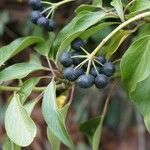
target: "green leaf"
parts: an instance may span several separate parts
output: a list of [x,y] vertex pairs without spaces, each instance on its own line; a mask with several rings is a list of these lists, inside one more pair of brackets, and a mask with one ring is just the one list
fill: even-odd
[[80,126],[80,130],[85,134],[86,134],[92,147],[92,150],[98,150],[99,148],[100,138],[101,136],[102,122],[100,117],[95,117],[97,118],[93,118],[84,123],[83,122]]
[[[60,150],[60,146],[61,142],[53,133],[50,129],[47,128],[47,133],[49,141],[51,144],[51,149],[54,150]],[[61,113],[63,118],[62,118],[65,125],[65,119],[69,108],[70,104],[67,104],[60,110],[60,114]]]
[[62,51],[66,49],[70,45],[71,41],[75,39],[75,38],[80,36],[86,30],[90,27],[97,23],[101,20],[105,18],[112,17],[112,14],[111,16],[101,11],[96,12],[92,12],[84,11],[80,13],[67,25],[67,26],[62,29],[56,38],[56,39],[53,46],[54,46],[54,51],[58,51],[57,55],[57,59],[58,58]]
[[38,44],[37,45],[35,48],[35,49],[39,54],[44,56],[48,56],[51,51],[51,56],[52,54],[51,50],[50,52],[52,44],[55,37],[54,33],[49,33],[49,35],[47,39],[47,40],[44,41]]
[[114,36],[116,37],[112,39],[107,46],[104,47],[102,51],[103,51],[104,55],[105,53],[108,60],[116,51],[117,51],[119,47],[125,40],[132,32],[133,31],[127,30],[121,30]]
[[42,112],[45,120],[48,125],[48,127],[55,136],[62,142],[71,149],[75,149],[71,139],[68,133],[64,123],[63,118],[59,111],[57,107],[56,100],[56,85],[54,80],[52,80],[50,84],[48,86],[45,91],[43,100],[42,105]]
[[21,87],[22,88],[18,91],[19,97],[20,95],[20,100],[22,104],[24,103],[26,99],[31,93],[33,89],[39,81],[40,79],[36,77],[35,78],[31,78],[31,79],[25,81]]
[[12,98],[10,103],[7,109],[5,116],[5,126],[6,132],[9,138],[16,144],[20,146],[27,146],[31,144],[33,140],[36,135],[36,130],[37,132],[36,126],[32,119],[30,117],[28,113],[25,109],[21,104],[21,103],[19,99],[19,95],[18,94],[14,94],[13,98]]
[[21,147],[20,147],[12,142],[8,137],[9,136],[6,136],[3,144],[3,150],[21,150]]
[[34,99],[30,101],[23,106],[28,113],[30,116],[34,108],[37,103],[38,102]]
[[36,43],[42,42],[43,40],[42,38],[34,36],[28,36],[30,37],[20,38],[14,41],[8,45],[0,48],[0,66],[4,64],[7,60],[14,56],[26,48]]
[[144,119],[146,126],[150,133],[150,115],[149,117],[150,111],[149,113],[150,107],[150,98],[149,100],[150,94],[150,85],[149,87],[150,81],[150,50],[150,36],[144,36],[133,43],[126,52],[123,57],[121,61],[121,76],[124,84],[132,101],[140,111],[144,117]]
[[93,5],[101,6],[102,8],[102,0],[93,0],[92,6]]
[[14,79],[20,79],[25,77],[32,72],[39,70],[42,70],[43,68],[42,66],[38,64],[24,63],[17,63],[19,64],[15,64],[11,66],[9,66],[9,67],[5,69],[0,72],[0,82],[6,81]]
[[150,9],[150,1],[148,0],[135,0],[135,1],[132,6],[130,10],[130,13],[134,13],[146,10],[146,9]]
[[113,0],[111,3],[112,6],[116,9],[117,13],[119,16],[122,22],[124,22],[125,21],[123,8],[122,1],[120,0]]

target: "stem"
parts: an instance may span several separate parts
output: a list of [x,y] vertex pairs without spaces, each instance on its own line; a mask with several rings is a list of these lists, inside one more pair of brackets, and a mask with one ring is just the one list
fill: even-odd
[[41,14],[45,13],[46,12],[52,8],[52,6],[51,6],[47,8],[42,11]]
[[98,76],[99,76],[99,73],[97,69],[94,61],[92,61],[92,63]]
[[83,61],[78,65],[74,68],[74,70],[83,65],[89,60],[87,59],[86,59]]
[[53,3],[46,1],[41,1],[42,5],[43,4],[53,5]]
[[133,2],[135,2],[135,0],[133,0],[127,4],[124,10],[124,14],[126,12],[130,5],[132,5]]
[[147,16],[150,16],[150,12],[147,12],[137,15],[134,17],[124,22],[111,32],[107,37],[102,40],[102,41],[91,54],[91,56],[95,56],[95,55],[104,44],[109,41],[112,36],[113,36],[120,30],[126,26],[133,22],[141,19]]
[[55,8],[56,8],[64,4],[75,0],[62,0],[64,1],[58,2],[53,4]]
[[52,72],[53,77],[55,77],[55,73],[50,62],[48,57],[46,57],[47,62],[50,68],[50,69]]
[[89,59],[88,65],[86,73],[86,75],[88,75],[90,71],[92,59]]

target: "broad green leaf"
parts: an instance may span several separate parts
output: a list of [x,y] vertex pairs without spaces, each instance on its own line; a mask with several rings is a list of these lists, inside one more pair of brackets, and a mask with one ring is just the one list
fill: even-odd
[[134,13],[142,11],[148,9],[150,9],[150,1],[148,0],[135,0],[135,1],[132,6],[130,10],[130,13]]
[[109,59],[117,50],[122,43],[123,41],[124,43],[124,40],[133,32],[129,30],[120,30],[115,36],[115,38],[114,38],[110,41],[108,45],[103,48],[103,53],[107,55],[105,56]]
[[50,51],[51,49],[52,44],[55,37],[54,33],[49,33],[49,35],[47,39],[47,40],[44,41],[36,45],[35,49],[40,55],[47,56],[49,55],[50,52],[52,56],[52,51]]
[[101,6],[102,8],[102,0],[93,0],[92,6],[93,5]]
[[42,104],[42,112],[45,120],[48,125],[48,127],[55,136],[62,142],[71,149],[75,149],[71,139],[68,133],[64,123],[63,118],[59,111],[57,107],[56,100],[56,85],[54,80],[53,79],[46,89],[45,92]]
[[6,81],[14,79],[20,79],[25,77],[32,72],[39,70],[42,70],[43,68],[42,66],[38,64],[24,63],[17,63],[19,64],[15,64],[11,66],[9,66],[9,67],[5,69],[0,72],[0,82]]
[[37,132],[36,126],[32,119],[30,117],[28,113],[22,105],[19,99],[19,95],[15,93],[7,109],[5,116],[5,126],[6,132],[9,138],[16,144],[20,146],[27,146],[31,144],[33,140],[36,135],[36,130]]
[[[65,28],[61,30],[56,39],[54,44],[55,48],[56,49],[58,50],[57,54],[57,58],[59,58],[60,55],[63,50],[67,49],[67,48],[70,44],[76,37],[81,37],[79,36],[83,34],[82,33],[90,27],[94,25],[100,21],[101,20],[105,18],[111,17],[107,14],[106,13],[101,11],[95,12],[87,12],[86,10],[86,13],[84,12],[79,13]],[[111,16],[112,17],[112,14]]]
[[21,38],[17,39],[8,45],[5,46],[0,48],[0,66],[4,64],[7,60],[14,56],[26,48],[32,45],[43,41],[43,39],[39,37],[33,36],[28,36],[30,37]]
[[100,138],[101,136],[102,122],[100,117],[96,117],[96,118],[91,119],[86,122],[81,124],[80,126],[80,130],[85,134],[86,134],[92,147],[92,150],[98,150],[99,148]]
[[21,150],[21,147],[15,144],[6,136],[3,144],[3,150]]
[[34,77],[36,78],[32,78],[30,79],[25,81],[18,92],[19,96],[20,96],[20,100],[22,104],[24,103],[26,99],[31,93],[33,89],[39,81],[39,78],[38,78]]
[[116,9],[117,13],[119,16],[122,22],[126,21],[125,20],[124,16],[123,5],[121,0],[113,0],[111,3],[112,6]]
[[42,65],[41,58],[41,56],[37,54],[33,53],[31,54],[30,55],[30,61],[28,61],[32,64],[35,64]]
[[[49,141],[51,144],[51,149],[54,150],[60,150],[60,146],[61,142],[53,133],[50,129],[47,128],[47,133]],[[70,104],[69,103],[67,104],[61,109],[60,108],[60,113],[62,116],[62,118],[65,125],[65,121],[66,117]]]
[[146,126],[150,133],[150,115],[149,117],[150,111],[149,113],[150,107],[149,99],[150,95],[150,85],[149,87],[150,79],[150,50],[150,36],[144,36],[133,43],[126,52],[123,57],[121,61],[121,76],[124,84],[133,103],[135,104],[142,114],[144,118]]

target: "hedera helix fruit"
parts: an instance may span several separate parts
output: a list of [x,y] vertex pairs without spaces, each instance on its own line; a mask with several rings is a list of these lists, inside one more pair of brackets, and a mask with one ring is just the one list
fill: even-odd
[[[92,60],[88,60],[88,55],[91,55],[83,48],[85,44],[85,42],[80,38],[76,38],[71,42],[71,46],[72,50],[67,52],[66,51],[61,54],[60,59],[59,59],[64,68],[64,78],[72,82],[76,82],[77,85],[82,88],[88,88],[94,85],[94,83],[97,88],[105,88],[108,83],[109,77],[110,77],[114,74],[115,70],[115,67],[111,61],[107,62],[105,56],[101,55],[99,55],[95,57],[94,56]],[[83,53],[84,51],[85,55],[83,55]]]
[[[29,0],[29,3],[30,5],[33,10],[31,13],[31,21],[35,24],[43,28],[48,31],[54,31],[54,30],[56,26],[56,24],[54,20],[53,19],[54,8],[53,7],[49,7],[49,5],[45,5],[48,6],[43,8],[42,4],[44,3],[43,1],[39,0]],[[45,3],[48,4],[48,3],[49,2]]]

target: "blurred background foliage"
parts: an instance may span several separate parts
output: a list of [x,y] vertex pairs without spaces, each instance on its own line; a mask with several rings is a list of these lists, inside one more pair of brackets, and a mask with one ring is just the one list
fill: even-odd
[[[102,150],[145,150],[150,149],[150,137],[145,128],[143,122],[141,115],[137,113],[134,106],[128,101],[128,97],[125,92],[122,85],[121,81],[118,81],[118,85],[114,90],[111,99],[108,112],[106,117],[105,124],[103,128],[101,146],[102,144]],[[80,132],[79,125],[83,122],[92,117],[95,117],[101,114],[104,102],[107,96],[109,89],[109,87],[102,91],[101,91],[94,88],[87,90],[76,89],[72,106],[69,111],[67,122],[68,127],[73,139],[77,146],[77,150],[90,150],[88,142],[85,136]],[[0,46],[5,45],[17,38],[30,35],[36,35],[48,37],[46,33],[36,26],[31,23],[29,18],[30,14],[30,8],[28,4],[28,0],[0,0]],[[28,150],[49,150],[50,148],[46,135],[46,125],[42,117],[40,108],[38,104],[33,112],[32,116],[36,123],[38,128],[38,132],[37,136],[32,144],[28,147],[23,149]],[[55,15],[55,17],[57,24],[57,28],[56,35],[61,28],[69,22],[74,15],[74,9],[81,4],[86,3],[91,3],[91,0],[76,0],[75,2],[67,4],[58,9]],[[4,125],[3,119],[7,104],[7,100],[11,93],[11,92],[0,92],[0,143],[2,144],[5,138],[5,134]],[[150,25],[148,24],[131,36],[120,46],[117,54],[112,59],[116,58],[120,58],[134,38],[134,36],[139,34],[150,33]],[[98,32],[87,41],[89,51],[95,47],[106,35],[112,31],[112,27],[109,27],[102,32]],[[21,62],[28,59],[29,55],[35,52],[30,48],[8,61],[6,65],[9,65],[17,62]],[[111,0],[104,0],[104,5],[109,7]],[[124,0],[125,5],[130,0]],[[65,150],[66,148],[62,146],[61,149]],[[13,85],[16,83],[8,83]],[[41,84],[44,85],[44,80]]]

